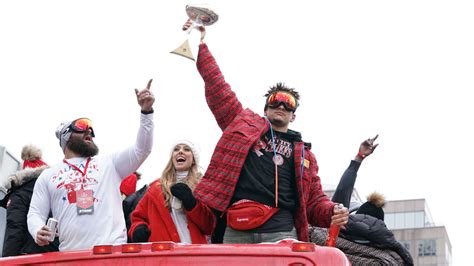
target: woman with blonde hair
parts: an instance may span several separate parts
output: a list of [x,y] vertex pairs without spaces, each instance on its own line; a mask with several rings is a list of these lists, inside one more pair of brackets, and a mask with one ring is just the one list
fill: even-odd
[[203,244],[208,243],[207,236],[211,234],[215,225],[215,216],[210,209],[195,198],[192,192],[200,181],[202,175],[198,168],[199,162],[199,153],[195,145],[191,142],[187,140],[179,140],[173,147],[169,161],[160,178],[153,182],[131,215],[132,225],[129,231],[129,236],[133,242],[173,241],[178,243],[199,244]]

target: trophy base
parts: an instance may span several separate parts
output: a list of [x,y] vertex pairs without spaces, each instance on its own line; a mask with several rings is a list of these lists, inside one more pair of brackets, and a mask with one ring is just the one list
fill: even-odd
[[187,39],[186,41],[182,43],[179,47],[174,50],[169,53],[171,53],[182,56],[191,60],[195,61],[195,59],[192,53],[190,47],[189,42]]

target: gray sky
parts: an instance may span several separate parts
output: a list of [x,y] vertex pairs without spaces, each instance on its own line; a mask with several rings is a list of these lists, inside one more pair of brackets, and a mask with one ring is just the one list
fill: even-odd
[[[468,238],[464,232],[473,215],[465,211],[473,176],[471,170],[474,146],[472,121],[473,105],[468,90],[473,88],[474,55],[473,18],[474,4],[470,1],[293,1],[216,1],[207,1],[220,15],[219,21],[208,28],[206,40],[227,79],[245,106],[262,113],[264,102],[263,95],[270,85],[280,81],[298,89],[302,96],[301,104],[291,128],[302,132],[304,139],[312,143],[320,168],[320,174],[323,184],[336,184],[362,140],[380,133],[378,150],[362,165],[356,187],[362,197],[375,190],[384,193],[388,199],[426,198],[435,221],[446,226],[451,240],[455,265],[461,265],[469,259]],[[0,143],[19,158],[22,145],[32,143],[43,149],[45,161],[50,164],[58,163],[63,156],[53,132],[61,121],[86,116],[95,123],[96,141],[102,153],[110,153],[133,143],[138,128],[139,112],[133,89],[145,87],[148,78],[154,78],[152,88],[157,98],[155,105],[155,144],[152,153],[140,170],[144,176],[144,183],[159,177],[168,157],[174,139],[186,138],[198,143],[201,148],[202,166],[206,168],[220,132],[205,102],[202,81],[192,61],[170,54],[186,37],[180,29],[187,17],[184,10],[187,1],[0,1],[0,110],[1,118]]]

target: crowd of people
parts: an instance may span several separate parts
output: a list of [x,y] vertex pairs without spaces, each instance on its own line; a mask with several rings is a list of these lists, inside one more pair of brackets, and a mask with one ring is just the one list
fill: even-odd
[[[300,95],[296,90],[281,83],[274,84],[265,94],[266,99],[262,115],[244,108],[222,74],[216,61],[206,43],[201,39],[196,65],[205,85],[204,90],[207,103],[222,132],[205,173],[200,172],[198,146],[190,140],[179,140],[172,146],[168,163],[156,180],[136,191],[136,185],[140,175],[137,171],[153,150],[153,106],[155,99],[151,89],[152,79],[144,89],[135,91],[140,111],[140,123],[135,144],[114,154],[98,155],[99,150],[94,141],[95,133],[90,118],[80,118],[61,123],[55,132],[65,159],[49,167],[41,158],[41,151],[29,145],[25,152],[23,169],[10,176],[7,183],[8,193],[1,205],[7,209],[7,227],[3,255],[9,256],[42,252],[88,249],[95,245],[135,242],[170,241],[188,244],[223,243],[250,243],[273,242],[288,238],[309,242],[313,228],[327,228],[332,224],[342,227],[341,236],[350,241],[375,247],[396,243],[392,233],[389,244],[370,238],[366,232],[360,232],[358,224],[367,220],[364,215],[370,216],[381,229],[390,232],[383,223],[382,204],[369,201],[361,206],[356,215],[350,215],[350,199],[359,167],[364,159],[373,153],[377,136],[361,143],[357,155],[344,173],[332,200],[325,196],[318,173],[318,164],[309,142],[303,141],[302,133],[288,128],[296,117],[295,113],[300,107]],[[51,217],[57,220],[57,231],[47,226],[47,220]],[[410,265],[410,257],[402,252],[405,262]],[[186,30],[193,25],[188,21],[182,29]]]

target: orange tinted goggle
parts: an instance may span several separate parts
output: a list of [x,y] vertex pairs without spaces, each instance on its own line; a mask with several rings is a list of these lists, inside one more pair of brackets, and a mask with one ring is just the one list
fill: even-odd
[[71,124],[71,129],[76,132],[80,133],[85,132],[90,129],[92,137],[96,137],[95,136],[92,126],[92,123],[90,119],[86,118],[81,118],[74,120]]
[[298,105],[298,104],[294,96],[286,92],[277,92],[270,95],[267,99],[266,107],[267,106],[273,108],[277,108],[278,106],[283,105],[285,109],[285,110],[293,112],[297,109]]

